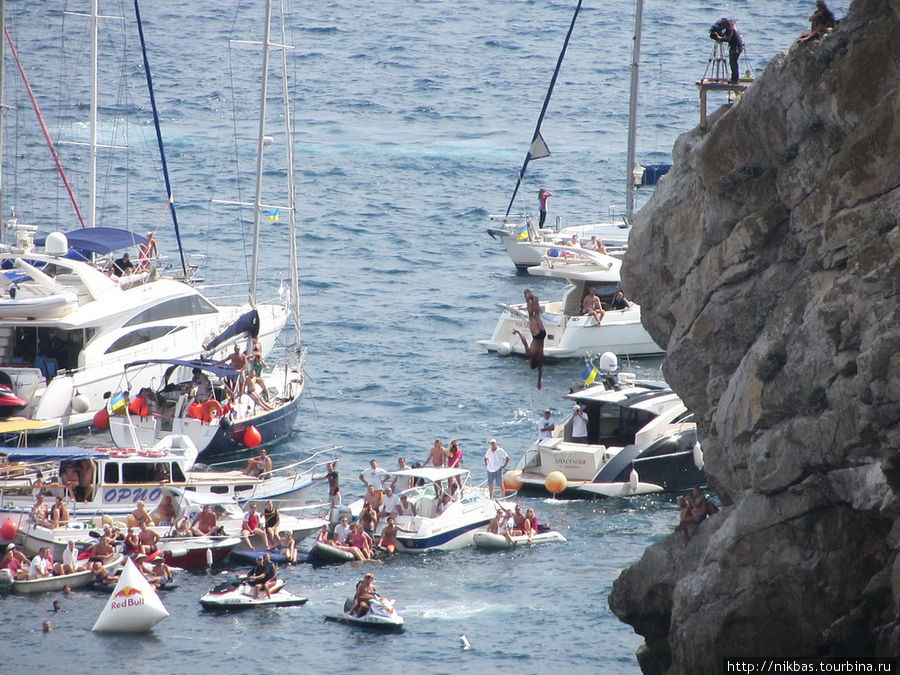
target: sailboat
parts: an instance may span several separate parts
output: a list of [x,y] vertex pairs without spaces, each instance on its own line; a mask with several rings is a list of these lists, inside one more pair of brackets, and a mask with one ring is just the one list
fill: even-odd
[[[109,392],[117,386],[124,364],[143,358],[193,359],[204,355],[220,359],[232,345],[226,342],[214,353],[205,348],[210,339],[252,309],[248,306],[218,307],[184,279],[166,278],[161,272],[149,238],[117,228],[98,227],[96,159],[98,144],[97,137],[97,42],[98,6],[93,0],[89,14],[92,70],[90,117],[90,196],[87,218],[83,220],[73,195],[76,213],[86,227],[73,233],[53,232],[41,239],[36,226],[15,222],[8,229],[14,237],[0,249],[0,364],[0,381],[26,402],[22,418],[9,422],[4,429],[9,434],[28,427],[31,435],[56,434],[61,430],[89,425],[106,405]],[[289,313],[280,305],[254,306],[258,339],[263,353],[268,354]],[[164,370],[161,366],[142,370],[132,385],[143,388],[160,379]],[[148,255],[135,258],[135,263],[114,261],[115,251],[132,248]],[[11,35],[5,33],[25,86],[31,92]],[[38,109],[36,97],[31,96],[46,138],[50,141]],[[62,168],[54,149],[56,164]],[[170,189],[168,203],[173,208]]]
[[[194,442],[203,461],[219,461],[239,455],[261,444],[272,444],[282,441],[291,433],[305,386],[303,367],[307,351],[300,347],[299,284],[296,239],[296,220],[292,128],[287,81],[287,67],[284,16],[280,16],[281,40],[273,42],[271,34],[272,15],[271,0],[267,0],[265,29],[262,44],[261,94],[256,149],[256,171],[253,203],[222,201],[218,203],[251,207],[253,214],[253,226],[249,305],[257,307],[260,226],[263,217],[277,223],[273,215],[284,212],[288,217],[288,242],[290,278],[286,312],[293,319],[294,342],[284,363],[261,373],[258,379],[252,379],[223,363],[208,359],[187,361],[148,359],[133,362],[125,366],[125,380],[130,383],[143,368],[163,365],[166,371],[154,390],[135,391],[134,387],[127,387],[131,394],[139,394],[116,415],[110,415],[110,427],[115,443],[124,446],[150,446],[172,433],[187,435]],[[266,133],[270,54],[273,48],[280,50],[284,125],[285,192],[287,203],[277,205],[264,201],[263,167],[266,148],[274,145],[274,138]],[[238,328],[237,343],[228,331],[206,346],[211,349],[221,344],[240,345],[241,333]],[[196,372],[210,381],[210,390],[201,397],[192,385]],[[247,340],[246,353],[252,354],[252,341]]]
[[627,247],[628,232],[633,218],[635,186],[653,186],[662,174],[668,169],[668,165],[639,166],[635,161],[636,115],[643,0],[636,0],[633,54],[631,67],[626,188],[626,207],[624,215],[618,218],[611,214],[608,220],[565,227],[543,227],[536,225],[530,215],[511,216],[512,207],[530,161],[550,156],[550,151],[541,134],[541,126],[582,4],[581,0],[577,4],[565,39],[524,161],[505,214],[493,214],[488,217],[501,222],[487,229],[488,234],[502,242],[517,269],[523,271],[540,264],[542,255],[547,249],[542,245],[571,240],[574,234],[584,243],[594,236],[603,244],[609,254],[620,257]]

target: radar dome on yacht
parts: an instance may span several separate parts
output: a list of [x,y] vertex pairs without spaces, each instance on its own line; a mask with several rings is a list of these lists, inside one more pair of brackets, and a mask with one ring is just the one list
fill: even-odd
[[60,232],[53,232],[46,237],[45,244],[45,250],[48,255],[59,256],[65,256],[68,252],[68,241],[66,235]]
[[599,361],[600,370],[610,372],[617,370],[617,357],[615,353],[611,352],[605,352],[601,354]]

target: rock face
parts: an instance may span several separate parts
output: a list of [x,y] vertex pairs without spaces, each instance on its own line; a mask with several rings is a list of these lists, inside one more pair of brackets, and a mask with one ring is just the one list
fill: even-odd
[[688,545],[674,535],[654,545],[617,580],[609,601],[613,611],[646,638],[637,658],[646,673],[720,672],[723,656],[900,655],[900,501],[900,177],[900,4],[895,0],[857,0],[835,30],[820,43],[796,44],[773,61],[737,104],[713,113],[707,131],[697,129],[680,137],[673,152],[674,166],[636,220],[622,277],[627,294],[641,303],[644,323],[658,344],[667,345],[666,378],[699,418],[710,484],[726,507],[702,524]]

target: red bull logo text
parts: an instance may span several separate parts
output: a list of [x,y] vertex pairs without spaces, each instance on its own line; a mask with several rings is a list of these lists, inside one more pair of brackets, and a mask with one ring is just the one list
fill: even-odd
[[110,605],[110,609],[117,609],[126,607],[139,606],[144,604],[144,598],[141,590],[130,586],[126,586],[122,589],[114,594]]

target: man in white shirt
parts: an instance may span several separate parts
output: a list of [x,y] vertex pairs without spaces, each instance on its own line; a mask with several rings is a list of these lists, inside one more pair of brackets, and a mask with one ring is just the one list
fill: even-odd
[[551,438],[552,432],[555,428],[555,426],[551,416],[551,412],[548,408],[544,413],[543,417],[538,421],[538,432],[539,430],[538,438],[541,439]]
[[384,469],[378,466],[376,460],[371,459],[369,468],[365,469],[359,476],[360,481],[367,486],[372,486],[379,495],[379,502],[383,497],[383,486],[390,474]]
[[32,559],[29,574],[29,579],[34,579],[52,576],[53,572],[52,563],[50,556],[50,547],[44,547],[39,550],[39,554]]
[[69,540],[66,548],[63,553],[63,572],[66,574],[70,574],[78,571],[81,566],[80,562],[78,559],[79,551],[78,551],[74,540]]
[[345,515],[336,526],[335,524],[333,536],[334,540],[341,543],[346,543],[351,531],[348,519]]
[[575,405],[572,418],[572,442],[577,443],[588,443],[588,429],[587,431],[588,416],[579,405]]
[[505,497],[505,488],[503,484],[502,476],[503,472],[510,460],[509,456],[503,448],[499,447],[495,439],[491,439],[490,446],[485,455],[484,460],[487,469],[489,496],[492,500],[495,486],[500,488],[502,497]]
[[385,488],[383,500],[381,506],[380,516],[383,517],[399,515],[398,511],[398,507],[400,503],[400,497],[393,492],[392,486],[388,485]]

